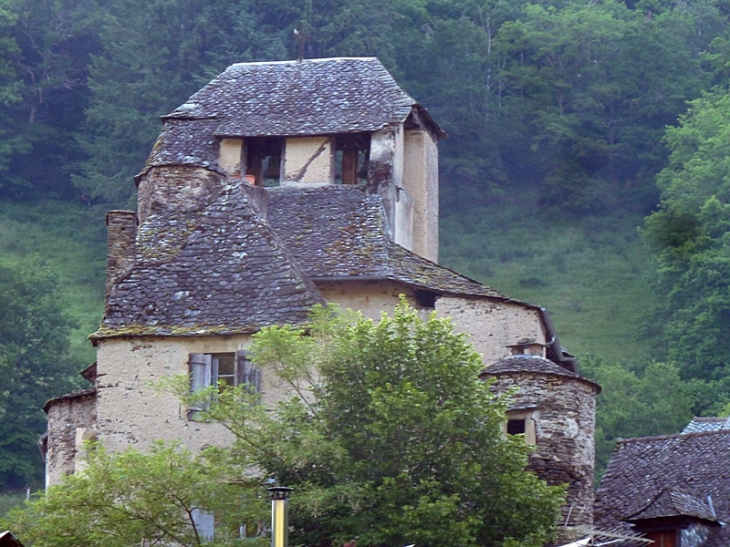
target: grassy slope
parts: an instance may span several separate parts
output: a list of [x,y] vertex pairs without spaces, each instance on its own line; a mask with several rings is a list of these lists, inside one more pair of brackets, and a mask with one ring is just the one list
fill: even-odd
[[104,221],[102,215],[92,213],[83,207],[57,202],[34,204],[0,203],[0,263],[26,268],[48,268],[58,277],[67,312],[75,321],[77,325],[72,334],[72,353],[80,370],[94,361],[95,354],[87,339],[88,335],[97,329],[103,312],[103,299],[105,258]]
[[647,358],[651,345],[642,335],[646,314],[653,302],[648,277],[651,270],[651,258],[639,239],[637,228],[642,219],[638,216],[619,216],[607,218],[589,218],[576,221],[565,220],[544,214],[527,214],[523,197],[521,203],[504,202],[488,206],[477,213],[446,216],[441,223],[441,262],[490,285],[506,295],[547,307],[563,345],[578,356],[590,353],[600,355],[611,361],[630,361]]

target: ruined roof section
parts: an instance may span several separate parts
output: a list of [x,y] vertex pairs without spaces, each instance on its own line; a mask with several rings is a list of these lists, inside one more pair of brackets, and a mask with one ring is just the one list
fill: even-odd
[[153,215],[140,227],[137,240],[135,267],[111,289],[102,326],[91,338],[131,335],[172,335],[229,334],[255,331],[266,325],[304,322],[312,305],[325,301],[265,222],[254,210],[249,197],[239,183],[226,186],[213,202],[203,210],[173,215]]
[[448,294],[509,299],[490,287],[427,260],[391,242],[381,198],[376,195],[367,195],[362,188],[347,186],[331,186],[313,189],[299,188],[269,188],[268,221],[310,278],[356,279],[365,277],[399,281],[413,287]]
[[405,122],[415,106],[418,118],[439,138],[446,135],[420,105],[401,89],[377,58],[329,58],[309,60],[234,64],[191,97],[173,112],[163,118],[163,130],[140,176],[152,166],[176,164],[217,168],[219,137],[304,136],[377,131],[387,125]]
[[722,417],[694,417],[692,421],[686,426],[682,432],[683,434],[692,433],[726,430],[730,430],[730,418]]
[[[619,441],[597,493],[595,509],[595,521],[597,528],[623,525],[626,530],[630,529],[626,520],[635,517],[645,510],[647,515],[673,511],[682,515],[706,518],[707,512],[688,501],[689,497],[704,503],[710,495],[718,521],[730,522],[730,498],[726,495],[730,490],[730,430],[706,433],[682,434],[669,436],[632,439]],[[712,529],[703,547],[725,547],[730,544],[730,525]],[[678,497],[661,500],[654,511],[651,506],[665,491],[682,493],[684,499]],[[674,505],[674,509],[668,509],[669,502]]]

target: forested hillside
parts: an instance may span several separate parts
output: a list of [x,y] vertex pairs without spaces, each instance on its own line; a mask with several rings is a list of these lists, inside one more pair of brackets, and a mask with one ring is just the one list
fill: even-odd
[[133,176],[139,171],[159,131],[159,116],[171,111],[232,62],[297,58],[300,48],[305,57],[378,56],[404,88],[425,106],[451,136],[441,143],[442,262],[495,286],[499,291],[549,307],[565,345],[580,354],[583,371],[604,385],[599,411],[599,462],[605,464],[616,437],[675,432],[695,413],[720,413],[730,404],[730,380],[726,375],[730,346],[723,341],[730,325],[730,159],[725,155],[730,148],[730,4],[725,0],[618,0],[538,2],[511,0],[219,0],[0,0],[0,369],[22,373],[1,376],[0,413],[5,424],[0,445],[0,483],[17,487],[38,479],[40,466],[13,464],[13,453],[38,464],[34,438],[43,431],[42,401],[68,389],[93,356],[83,339],[99,320],[103,286],[103,211],[134,206]]

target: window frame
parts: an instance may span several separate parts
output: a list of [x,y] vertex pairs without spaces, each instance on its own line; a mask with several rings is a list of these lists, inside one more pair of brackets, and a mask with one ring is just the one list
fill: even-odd
[[[213,386],[217,386],[219,392],[227,386],[221,384],[221,378],[233,378],[233,383],[223,382],[229,386],[248,385],[249,393],[260,393],[262,389],[262,380],[261,369],[252,364],[250,357],[250,353],[244,349],[234,352],[196,353],[189,353],[188,367],[190,382],[190,390],[191,394],[207,389]],[[188,412],[188,418],[193,419],[199,412],[208,410],[210,406],[210,401],[199,401],[192,404]],[[227,357],[232,355],[234,359],[233,368],[233,374],[220,375],[220,361],[223,356]]]

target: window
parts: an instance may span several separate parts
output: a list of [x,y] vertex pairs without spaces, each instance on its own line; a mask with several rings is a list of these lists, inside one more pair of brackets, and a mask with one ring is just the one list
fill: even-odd
[[284,139],[277,137],[260,137],[246,139],[242,151],[242,170],[245,175],[252,175],[255,181],[255,185],[267,187],[279,186],[281,177],[281,164]]
[[538,410],[530,408],[518,409],[508,410],[507,415],[507,420],[503,427],[506,433],[512,435],[517,435],[524,434],[527,445],[536,445],[536,422]]
[[524,434],[526,430],[526,419],[509,419],[507,423],[507,433],[511,435]]
[[652,547],[675,547],[677,536],[676,530],[665,530],[661,531],[657,531],[649,532],[646,535],[646,539],[653,541]]
[[[211,386],[218,386],[220,390],[227,386],[247,385],[252,392],[261,392],[261,370],[252,364],[246,351],[237,351],[239,352],[205,354],[195,353],[189,355],[189,370],[191,382],[191,392],[195,393]],[[194,417],[196,413],[202,410],[206,410],[208,405],[204,403],[196,403],[189,413],[189,417]]]

